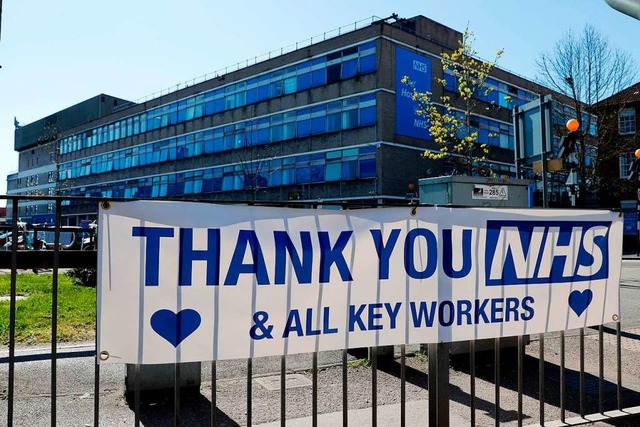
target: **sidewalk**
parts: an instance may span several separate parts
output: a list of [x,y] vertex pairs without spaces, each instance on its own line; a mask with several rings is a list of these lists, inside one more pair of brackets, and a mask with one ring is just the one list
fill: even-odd
[[[411,426],[426,425],[425,422],[428,418],[428,400],[419,400],[406,403],[405,411],[406,415],[406,425]],[[383,426],[392,426],[400,424],[400,404],[377,405],[377,424]],[[372,425],[372,408],[366,408],[364,409],[350,410],[348,413],[348,424],[355,426],[365,426]],[[343,421],[343,411],[321,414],[318,417],[318,425],[330,427],[342,425]],[[305,417],[286,421],[287,427],[307,427],[312,425],[312,417]],[[469,420],[455,414],[450,414],[450,425],[455,426],[469,425]],[[281,424],[279,420],[273,422],[256,425],[256,427],[279,427]]]

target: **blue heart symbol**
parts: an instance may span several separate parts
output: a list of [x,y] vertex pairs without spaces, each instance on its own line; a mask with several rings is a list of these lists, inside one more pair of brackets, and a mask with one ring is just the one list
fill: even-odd
[[582,291],[583,292],[576,290],[570,293],[568,301],[571,309],[579,316],[585,311],[592,301],[593,297],[593,292],[589,289]]
[[162,309],[153,314],[150,321],[152,329],[175,347],[176,347],[185,339],[190,335],[200,326],[201,320],[199,313],[191,309],[184,309],[176,314],[172,311],[167,309]]

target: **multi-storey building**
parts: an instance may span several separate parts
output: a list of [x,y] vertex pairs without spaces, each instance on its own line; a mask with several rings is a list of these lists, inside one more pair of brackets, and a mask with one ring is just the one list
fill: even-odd
[[[431,91],[435,100],[445,92],[454,92],[455,79],[441,67],[440,53],[455,49],[463,34],[420,15],[409,20],[392,17],[295,50],[143,102],[133,103],[102,95],[75,106],[90,109],[93,113],[51,127],[49,117],[16,130],[16,148],[20,157],[20,171],[8,177],[8,194],[50,194],[136,198],[341,201],[348,200],[365,205],[395,204],[407,196],[409,185],[424,177],[448,173],[446,163],[423,159],[424,149],[438,149],[428,134],[425,121],[416,115],[411,89],[400,81],[407,75],[421,91]],[[492,90],[481,101],[487,106],[471,118],[472,125],[479,130],[479,141],[491,145],[490,161],[496,175],[514,175],[512,109],[551,91],[517,75],[495,68],[486,83]],[[36,222],[53,213],[52,204],[21,202],[18,216]],[[63,213],[71,224],[95,214],[95,204],[72,203],[64,207]],[[67,117],[67,109],[51,117]],[[447,85],[434,84],[434,79],[444,79]]]
[[601,198],[603,206],[618,207],[621,200],[629,199],[634,200],[638,199],[637,182],[631,182],[627,180],[630,167],[636,159],[635,151],[640,148],[640,120],[639,116],[640,108],[640,82],[639,82],[599,102],[595,107],[599,120],[599,134],[601,142],[599,152],[599,176],[601,180]]

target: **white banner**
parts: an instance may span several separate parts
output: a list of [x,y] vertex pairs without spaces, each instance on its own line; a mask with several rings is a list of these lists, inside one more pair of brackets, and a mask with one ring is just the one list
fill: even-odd
[[458,208],[412,207],[340,211],[275,208],[150,201],[115,203],[100,211],[98,267],[98,349],[102,363],[167,363],[242,358],[371,346],[442,342],[543,333],[600,324],[618,319],[622,231],[620,215],[611,211]]

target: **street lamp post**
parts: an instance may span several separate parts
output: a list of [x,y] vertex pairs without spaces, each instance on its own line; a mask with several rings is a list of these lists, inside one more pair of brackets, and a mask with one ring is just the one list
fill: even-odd
[[605,0],[608,5],[618,11],[634,18],[640,20],[640,0]]

